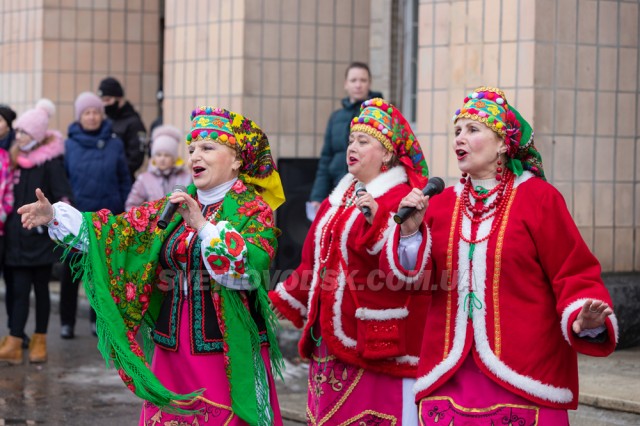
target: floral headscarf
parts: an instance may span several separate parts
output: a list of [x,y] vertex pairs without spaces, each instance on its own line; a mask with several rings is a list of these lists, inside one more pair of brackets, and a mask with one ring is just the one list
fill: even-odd
[[454,113],[453,120],[454,124],[459,118],[468,118],[484,124],[505,140],[507,148],[507,166],[515,175],[520,176],[525,169],[537,176],[545,179],[541,156],[535,147],[532,127],[513,106],[509,105],[503,91],[492,87],[478,87],[464,99],[464,105]]

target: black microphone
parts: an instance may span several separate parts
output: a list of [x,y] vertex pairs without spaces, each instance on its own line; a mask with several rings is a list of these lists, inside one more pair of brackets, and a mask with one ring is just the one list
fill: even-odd
[[[365,189],[365,184],[361,182],[358,182],[355,187],[355,193],[357,197],[360,197],[362,192],[367,192],[366,187]],[[369,207],[364,205],[361,209],[361,210],[365,217],[368,218],[371,216],[371,211]]]
[[[445,187],[444,181],[439,177],[434,177],[429,179],[428,183],[422,191],[424,196],[432,196],[441,193]],[[405,220],[413,214],[416,209],[417,208],[413,207],[405,206],[400,209],[394,217],[394,221],[398,224],[402,224]]]
[[[157,223],[157,227],[161,229],[166,229],[169,223],[172,219],[179,205],[175,203],[167,202],[161,215]],[[184,185],[176,184],[171,192],[182,192],[186,193],[187,189]]]

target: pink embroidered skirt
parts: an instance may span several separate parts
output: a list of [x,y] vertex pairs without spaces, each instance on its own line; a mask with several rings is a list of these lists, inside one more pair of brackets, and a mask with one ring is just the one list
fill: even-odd
[[[189,393],[205,387],[202,400],[198,400],[192,405],[183,408],[200,411],[198,415],[181,416],[160,411],[157,407],[145,400],[139,422],[140,426],[178,425],[237,426],[247,425],[232,412],[229,386],[224,365],[224,359],[222,354],[201,355],[195,356],[190,354],[188,309],[184,308],[182,312],[180,326],[178,350],[174,352],[156,347],[152,362],[152,371],[167,388],[178,393]],[[269,378],[270,400],[276,426],[282,425],[282,421],[276,391],[275,383],[272,377],[268,352],[268,348],[262,347],[262,355]]]
[[403,379],[367,370],[339,360],[328,352],[327,346],[322,342],[315,350],[310,364],[308,388],[307,421],[309,425],[343,425],[410,426],[417,425],[417,411],[412,390],[415,379]]
[[525,399],[505,389],[487,377],[477,366],[471,354],[469,354],[460,368],[449,381],[439,388],[430,396],[419,401],[419,407],[420,425],[448,425],[452,424],[456,426],[487,425],[513,425],[524,426],[547,425],[560,426],[569,425],[567,410],[543,407]]

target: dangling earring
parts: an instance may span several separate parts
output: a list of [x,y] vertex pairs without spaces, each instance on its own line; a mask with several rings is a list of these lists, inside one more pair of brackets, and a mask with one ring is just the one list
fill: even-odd
[[502,170],[503,172],[502,166],[501,168],[502,163],[499,159],[497,162],[496,177],[497,182],[502,180]]
[[384,173],[385,172],[389,170],[389,168],[387,164],[383,162],[380,168],[380,172]]
[[466,179],[468,175],[466,172],[462,172],[462,178],[460,179],[460,183],[465,184],[467,179]]

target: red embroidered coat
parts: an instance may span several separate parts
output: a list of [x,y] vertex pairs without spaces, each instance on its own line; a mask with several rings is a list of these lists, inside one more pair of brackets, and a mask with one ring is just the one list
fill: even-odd
[[380,253],[395,211],[400,201],[410,190],[404,169],[396,167],[379,176],[367,185],[366,189],[376,200],[379,206],[373,224],[369,225],[360,211],[354,206],[345,207],[343,198],[352,191],[355,181],[352,175],[346,175],[329,197],[322,204],[307,236],[303,249],[301,263],[294,273],[269,294],[278,310],[300,328],[306,322],[299,346],[300,354],[307,359],[311,356],[315,344],[311,335],[312,331],[315,338],[319,337],[318,325],[331,353],[343,361],[365,368],[401,377],[415,377],[428,297],[423,293],[401,288],[402,283],[397,280],[387,283],[386,278],[379,270]]
[[[608,339],[605,343],[593,343],[577,337],[572,331],[571,326],[586,299],[601,300],[611,305],[610,297],[600,277],[600,265],[586,245],[571,217],[560,193],[548,183],[526,172],[516,180],[505,217],[488,240],[476,244],[472,264],[469,260],[470,244],[459,238],[460,215],[464,237],[469,238],[472,223],[463,213],[460,198],[462,183],[432,198],[425,219],[429,235],[422,246],[432,246],[419,254],[418,262],[427,265],[420,278],[432,288],[432,302],[427,316],[417,382],[414,388],[417,401],[432,394],[456,372],[470,352],[483,373],[508,390],[543,406],[568,409],[575,408],[578,402],[578,383],[577,352],[595,356],[605,356],[613,352],[617,339],[617,322],[614,314],[606,320]],[[410,273],[400,266],[397,257],[398,227],[385,248],[390,263],[381,266],[402,273]],[[472,320],[468,314],[470,276],[474,277],[472,287],[482,306],[473,310]],[[476,239],[487,235],[493,223],[491,219],[480,225]]]

